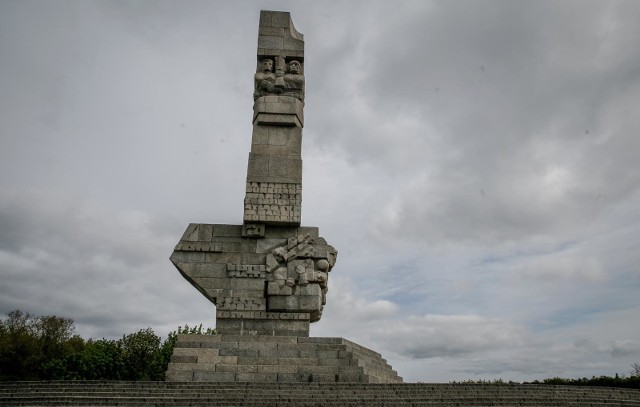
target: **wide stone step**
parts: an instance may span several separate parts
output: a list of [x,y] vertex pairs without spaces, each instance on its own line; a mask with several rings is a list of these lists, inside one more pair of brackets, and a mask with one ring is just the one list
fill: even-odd
[[378,353],[343,338],[329,338],[255,335],[179,335],[173,353],[166,375],[167,382],[279,382],[283,383],[304,382],[400,383],[402,379]]
[[308,384],[294,383],[201,383],[129,382],[90,381],[74,382],[0,382],[0,406],[203,406],[207,405],[224,406],[436,406],[590,406],[598,407],[610,406],[640,406],[640,390],[612,388],[537,385],[453,384],[391,384],[313,383]]

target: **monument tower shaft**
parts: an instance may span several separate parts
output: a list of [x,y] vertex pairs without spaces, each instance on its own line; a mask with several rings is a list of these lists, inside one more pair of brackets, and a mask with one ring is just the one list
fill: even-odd
[[318,228],[300,226],[302,195],[302,162],[301,153],[305,83],[304,70],[304,37],[296,30],[288,12],[261,11],[254,82],[251,150],[249,154],[242,225],[190,224],[174,251],[171,260],[187,280],[216,305],[216,327],[219,333],[242,335],[285,335],[308,336],[310,323],[320,319],[326,299],[328,275],[336,260],[337,251],[318,235]]
[[244,212],[244,222],[292,225],[299,225],[301,217],[302,172],[301,143],[303,123],[304,93],[304,44],[303,35],[297,32],[288,13],[269,11],[261,11],[259,28],[255,82],[252,142],[247,175],[247,182]]

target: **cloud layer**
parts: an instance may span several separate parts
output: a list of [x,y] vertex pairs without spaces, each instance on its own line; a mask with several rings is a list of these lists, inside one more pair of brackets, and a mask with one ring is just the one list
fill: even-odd
[[[322,321],[311,327],[313,336],[343,336],[380,351],[407,380],[438,381],[499,378],[523,381],[557,375],[575,377],[628,372],[631,363],[640,361],[640,328],[633,324],[640,310],[640,223],[639,116],[635,112],[640,99],[639,4],[622,1],[597,2],[425,1],[368,1],[309,3],[276,1],[271,8],[291,11],[296,27],[305,35],[307,99],[305,108],[303,224],[319,226],[322,235],[340,251]],[[0,10],[0,313],[16,309],[73,318],[83,336],[115,337],[150,325],[162,335],[184,323],[214,325],[214,307],[183,280],[167,259],[188,222],[240,223],[251,128],[251,97],[259,2],[210,2],[191,0],[178,5],[170,1],[112,2],[3,2]]]

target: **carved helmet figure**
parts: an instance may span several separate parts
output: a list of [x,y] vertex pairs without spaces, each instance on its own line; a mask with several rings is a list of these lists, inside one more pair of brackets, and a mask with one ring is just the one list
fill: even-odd
[[262,72],[272,72],[273,70],[273,60],[268,58],[264,58],[263,60],[262,58],[261,64]]
[[289,72],[292,74],[301,74],[301,66],[300,62],[296,60],[292,60],[289,64]]

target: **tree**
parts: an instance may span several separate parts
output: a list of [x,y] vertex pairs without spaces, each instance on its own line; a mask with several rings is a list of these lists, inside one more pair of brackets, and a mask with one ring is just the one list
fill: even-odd
[[5,380],[20,380],[37,379],[41,360],[39,347],[34,334],[33,315],[17,310],[8,313],[7,319],[0,322],[0,379]]
[[160,371],[162,365],[159,360],[160,337],[155,334],[151,328],[147,328],[130,335],[123,336],[122,341],[122,347],[121,360],[123,364],[125,376],[123,379],[130,380],[161,380],[165,371]]
[[634,377],[640,377],[640,363],[634,363],[630,366],[632,367],[631,375]]
[[49,316],[38,316],[18,310],[9,312],[6,319],[0,319],[0,380],[158,380],[163,380],[179,334],[215,334],[215,330],[210,328],[203,330],[202,325],[190,328],[186,325],[170,333],[164,341],[149,328],[124,336],[120,340],[94,339],[85,340],[74,333],[75,327],[72,319]]

